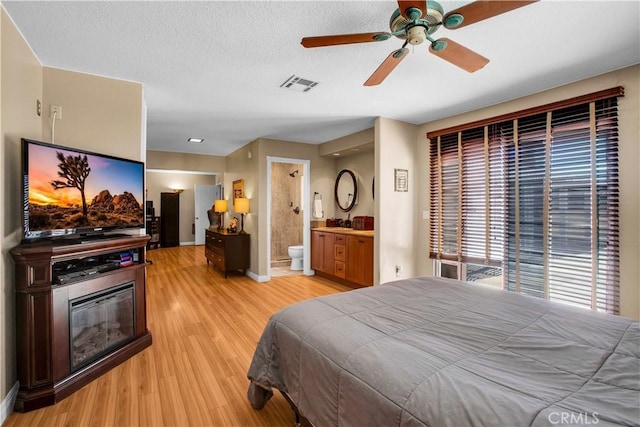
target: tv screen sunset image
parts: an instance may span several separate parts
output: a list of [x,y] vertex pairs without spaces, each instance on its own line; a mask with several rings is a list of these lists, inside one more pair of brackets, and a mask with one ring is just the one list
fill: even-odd
[[28,223],[30,232],[49,230],[63,230],[89,228],[135,227],[144,223],[144,214],[142,205],[144,180],[142,163],[83,153],[60,147],[35,144],[28,144],[28,196]]

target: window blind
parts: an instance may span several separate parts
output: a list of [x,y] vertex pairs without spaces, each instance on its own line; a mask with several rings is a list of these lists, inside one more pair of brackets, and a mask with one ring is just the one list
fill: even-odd
[[498,122],[488,122],[476,127],[463,127],[453,132],[432,136],[430,145],[431,189],[430,257],[501,266],[503,270],[503,287],[508,290],[613,313],[619,310],[619,265],[617,96],[623,94],[621,88],[617,91],[604,91],[591,98],[581,97],[575,102],[561,102],[545,111],[538,109]]

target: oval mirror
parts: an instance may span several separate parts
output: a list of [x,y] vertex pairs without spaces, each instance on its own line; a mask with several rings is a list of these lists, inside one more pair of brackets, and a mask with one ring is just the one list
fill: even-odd
[[336,179],[335,186],[335,199],[339,209],[345,212],[349,211],[354,207],[357,196],[357,183],[356,178],[353,172],[344,168],[339,173]]

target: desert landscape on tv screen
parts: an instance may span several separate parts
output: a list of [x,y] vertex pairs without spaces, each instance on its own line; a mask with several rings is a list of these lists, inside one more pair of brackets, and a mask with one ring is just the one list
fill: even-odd
[[29,231],[34,231],[123,226],[136,226],[142,224],[144,220],[142,206],[143,196],[142,164],[69,151],[61,148],[36,145],[29,145],[29,186],[28,197]]

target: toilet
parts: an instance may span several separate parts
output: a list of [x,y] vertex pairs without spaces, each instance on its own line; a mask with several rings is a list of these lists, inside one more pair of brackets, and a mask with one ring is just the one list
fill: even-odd
[[291,263],[290,270],[303,270],[303,245],[298,245],[296,246],[288,246],[288,254],[291,258]]

